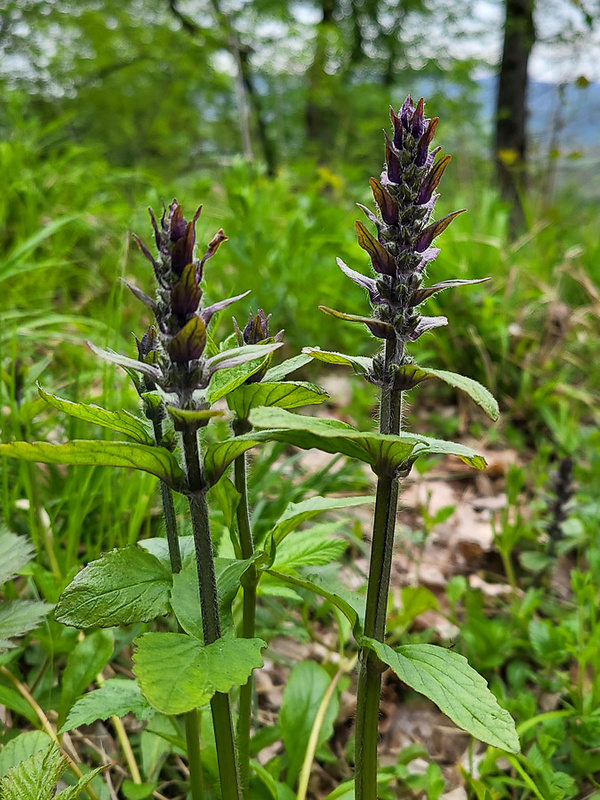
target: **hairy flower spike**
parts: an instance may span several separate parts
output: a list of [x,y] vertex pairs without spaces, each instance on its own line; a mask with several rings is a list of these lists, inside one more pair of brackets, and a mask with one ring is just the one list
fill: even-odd
[[[366,276],[350,268],[338,259],[339,266],[348,277],[368,291],[373,311],[371,318],[345,314],[322,307],[326,312],[347,320],[364,323],[375,336],[395,343],[393,366],[400,369],[407,363],[406,345],[420,337],[425,332],[448,324],[445,317],[422,317],[418,308],[424,301],[442,289],[460,285],[468,281],[447,281],[429,288],[423,285],[425,269],[437,256],[440,250],[432,246],[434,241],[462,211],[454,212],[432,223],[435,205],[439,196],[436,190],[451,159],[448,154],[435,159],[440,147],[430,149],[440,119],[425,117],[423,98],[415,105],[409,95],[397,114],[390,108],[393,136],[384,135],[386,164],[380,179],[372,178],[370,182],[377,210],[377,216],[363,206],[359,206],[376,229],[376,236],[361,222],[356,223],[358,243],[370,256],[375,278]],[[368,378],[379,385],[394,383],[390,368],[382,375],[381,362],[375,362]]]

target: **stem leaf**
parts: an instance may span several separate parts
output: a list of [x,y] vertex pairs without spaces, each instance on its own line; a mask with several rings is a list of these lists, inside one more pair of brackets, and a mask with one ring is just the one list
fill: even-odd
[[113,442],[93,440],[76,440],[59,445],[42,442],[27,443],[23,442],[14,442],[0,445],[0,455],[21,459],[27,461],[66,465],[81,465],[125,467],[149,472],[162,480],[175,490],[179,490],[184,483],[184,475],[174,455],[165,448],[126,442]]
[[226,693],[233,687],[245,684],[253,670],[262,666],[263,662],[261,652],[267,644],[259,639],[221,638],[206,646],[196,639],[185,634],[175,633],[146,633],[136,640],[136,650],[133,657],[135,674],[138,680],[143,694],[151,705],[164,714],[178,714],[185,713],[208,703],[216,692]]
[[38,394],[50,405],[73,417],[125,434],[138,443],[149,445],[154,443],[145,421],[124,410],[114,412],[92,404],[76,403],[45,392],[38,383]]
[[270,354],[238,365],[227,369],[217,371],[212,375],[209,386],[207,396],[207,400],[211,405],[221,398],[227,395],[245,382],[245,380],[261,370],[270,359]]
[[229,466],[236,458],[259,443],[257,439],[250,436],[244,437],[239,436],[233,439],[223,441],[208,445],[204,454],[204,459],[205,477],[207,484],[211,487],[218,481]]
[[156,556],[136,546],[106,552],[100,559],[92,562],[79,572],[62,594],[55,610],[55,619],[63,624],[79,628],[110,627],[150,621],[167,613],[169,606],[169,593],[171,586],[171,574]]
[[445,648],[429,644],[414,644],[401,646],[396,651],[381,642],[365,637],[361,644],[373,651],[405,683],[431,700],[458,726],[483,742],[513,753],[519,753],[520,747],[514,722],[510,714],[500,706],[484,678],[471,667],[463,656]]
[[353,356],[331,351],[324,351],[319,348],[311,347],[306,347],[302,351],[314,359],[325,363],[346,366],[351,366],[356,374],[364,374],[372,367],[372,359],[367,357]]
[[468,395],[475,403],[481,407],[492,420],[496,421],[499,417],[499,410],[498,403],[490,392],[478,382],[468,377],[445,370],[438,370],[420,367],[416,365],[407,365],[399,371],[398,378],[408,380],[413,385],[430,378],[437,378],[452,387],[458,389]]
[[276,544],[281,543],[286,536],[306,521],[319,514],[374,502],[375,498],[370,496],[332,498],[316,496],[297,503],[290,503],[271,532],[272,537]]
[[240,386],[228,396],[228,406],[236,414],[239,419],[247,419],[252,409],[263,406],[272,407],[277,407],[286,409],[323,403],[329,395],[322,389],[310,383],[304,382],[259,382]]
[[264,382],[278,382],[285,379],[288,375],[311,362],[311,356],[304,354],[300,354],[284,361],[268,370],[264,377]]

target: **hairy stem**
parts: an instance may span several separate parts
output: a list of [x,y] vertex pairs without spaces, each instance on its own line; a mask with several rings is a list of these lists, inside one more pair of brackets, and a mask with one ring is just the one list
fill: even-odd
[[[394,477],[382,475],[378,477],[368,584],[364,635],[384,642],[386,618],[394,539],[398,494],[398,480]],[[355,772],[355,790],[356,800],[377,800],[377,752],[379,709],[382,667],[377,658],[372,652],[364,648],[361,652],[361,665],[357,695]],[[388,385],[382,389],[380,404],[380,433],[399,435],[401,424],[402,402],[402,392],[394,390],[389,369],[391,365],[400,363],[404,351],[393,342],[387,341],[385,351],[385,370],[390,378]]]
[[184,715],[185,732],[188,757],[188,765],[190,773],[190,782],[191,796],[192,800],[204,800],[204,787],[200,751],[200,734],[198,716],[198,711],[195,709]]
[[[207,487],[204,479],[203,466],[200,456],[196,429],[188,427],[182,431],[183,448],[188,480],[188,497],[194,537],[199,584],[203,631],[205,644],[211,644],[221,636],[218,603],[217,589],[206,496]],[[216,693],[211,700],[211,708],[220,775],[222,800],[241,800],[230,705],[228,694]]]
[[[249,748],[251,729],[253,686],[253,675],[251,674],[246,684],[240,688],[238,725],[237,730],[237,741],[242,789],[244,800],[249,800],[250,766],[250,755]],[[245,452],[234,461],[235,486],[241,497],[236,513],[242,557],[246,559],[251,558],[254,553],[254,546],[249,517],[247,485],[247,460]],[[243,638],[253,638],[255,634],[256,601],[258,576],[256,569],[252,565],[242,579],[243,603],[242,634]]]

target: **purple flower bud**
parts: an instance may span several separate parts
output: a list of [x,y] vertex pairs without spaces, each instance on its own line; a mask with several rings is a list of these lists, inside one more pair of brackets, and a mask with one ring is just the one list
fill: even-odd
[[387,134],[384,131],[386,150],[387,174],[390,181],[394,183],[400,183],[402,179],[402,167],[400,159],[391,142]]
[[448,215],[426,227],[421,233],[416,242],[415,247],[416,252],[421,253],[431,246],[432,241],[444,231],[456,217],[467,209],[462,209]]
[[432,167],[423,181],[416,201],[419,206],[429,202],[435,189],[438,185],[446,168],[451,160],[451,156],[447,155],[440,158]]
[[170,358],[173,363],[186,363],[200,358],[205,348],[207,340],[206,328],[201,318],[195,315],[170,341],[167,346],[167,351]]
[[370,255],[373,267],[378,273],[392,276],[396,274],[395,259],[381,243],[377,241],[362,223],[357,221],[356,226],[357,236],[359,245],[363,249]]

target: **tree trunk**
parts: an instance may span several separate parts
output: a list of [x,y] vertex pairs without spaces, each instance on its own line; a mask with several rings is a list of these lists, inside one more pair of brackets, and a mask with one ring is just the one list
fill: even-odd
[[528,83],[527,67],[529,58],[535,39],[535,29],[533,19],[534,0],[506,0],[506,17],[504,31],[504,42],[498,89],[494,153],[501,196],[512,205],[511,230],[515,233],[525,222],[523,199],[527,186],[526,98]]

